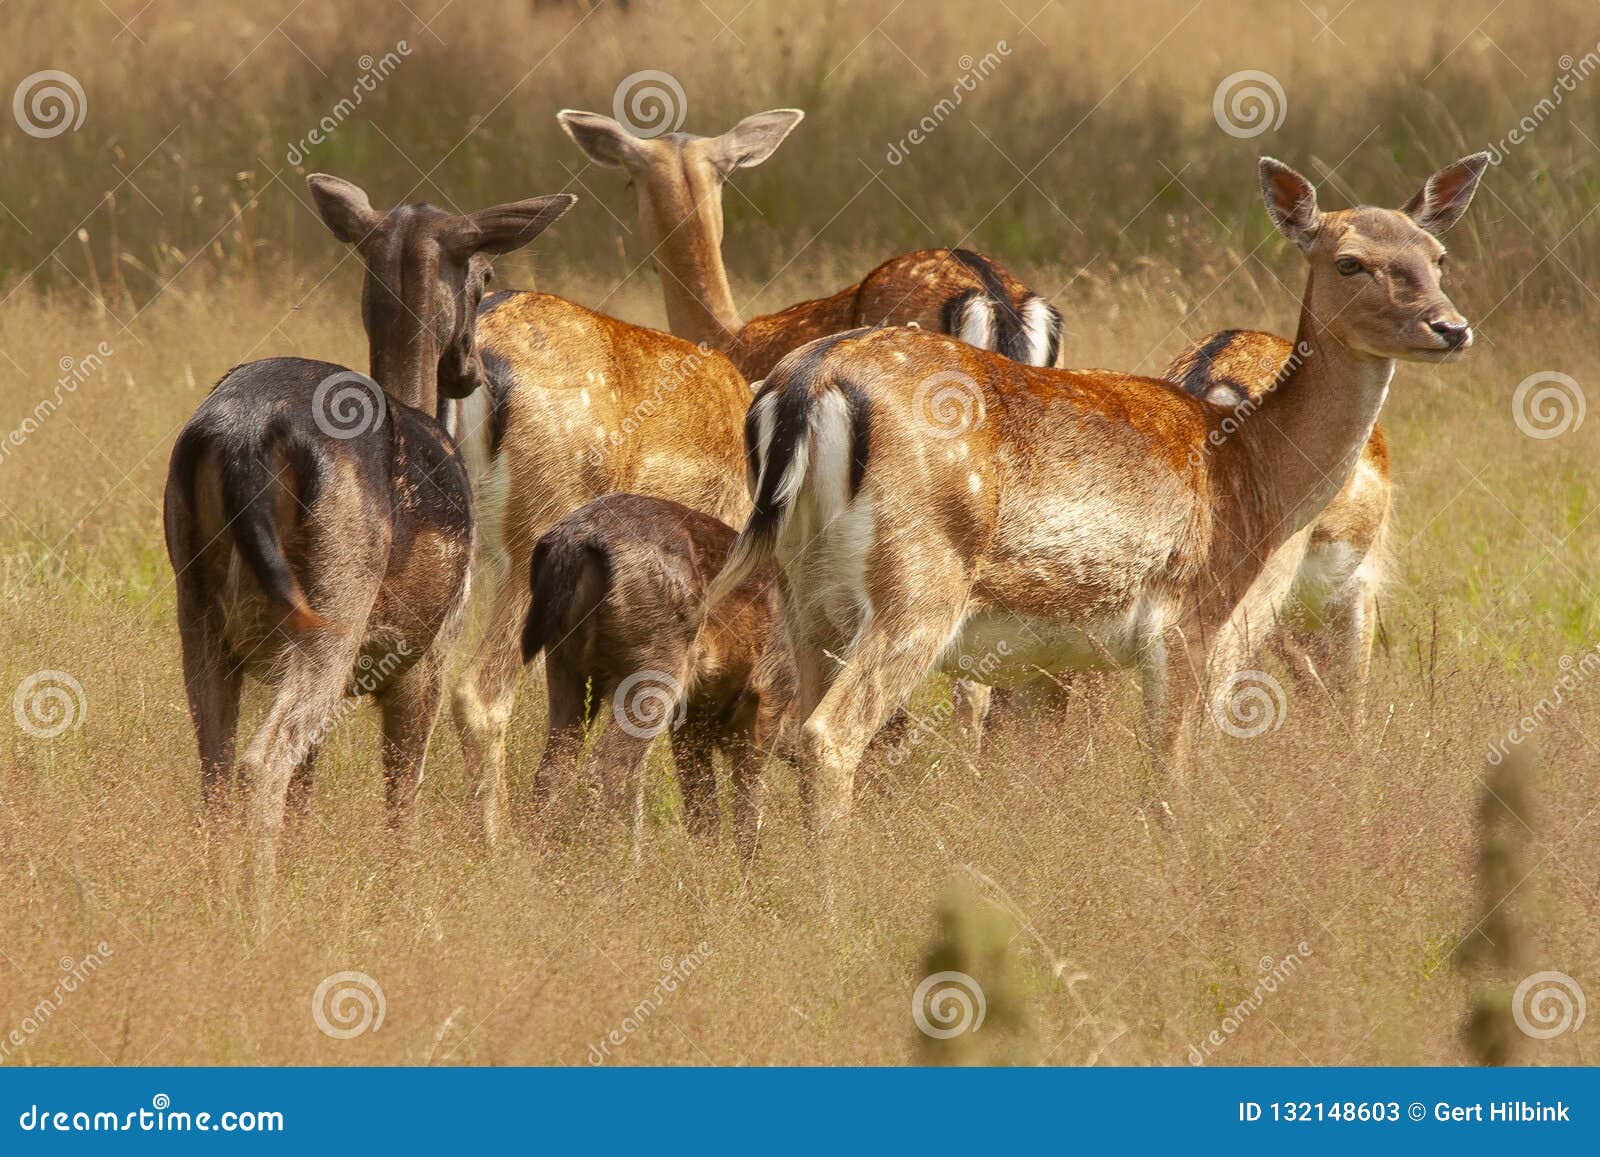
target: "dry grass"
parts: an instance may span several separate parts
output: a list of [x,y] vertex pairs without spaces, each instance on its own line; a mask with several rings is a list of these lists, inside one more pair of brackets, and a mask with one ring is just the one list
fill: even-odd
[[[0,689],[45,668],[69,672],[85,689],[82,727],[45,741],[5,721],[0,773],[0,1034],[20,1025],[57,984],[60,959],[110,947],[99,972],[0,1063],[575,1063],[655,991],[663,959],[708,944],[710,956],[613,1055],[626,1063],[886,1063],[920,1056],[908,1006],[952,880],[1004,904],[1014,931],[1005,985],[1018,1007],[1004,1060],[1179,1064],[1253,988],[1261,960],[1304,951],[1301,969],[1217,1049],[1218,1063],[1461,1063],[1470,989],[1450,962],[1480,916],[1473,843],[1483,754],[1600,635],[1590,573],[1599,551],[1596,424],[1533,441],[1511,421],[1512,387],[1540,369],[1593,380],[1596,301],[1597,102],[1567,104],[1494,171],[1454,247],[1453,296],[1480,325],[1482,345],[1459,367],[1402,367],[1385,417],[1400,483],[1396,553],[1368,729],[1352,736],[1311,697],[1294,697],[1283,729],[1249,742],[1213,736],[1179,798],[1185,845],[1147,837],[1132,815],[1142,772],[1133,692],[1121,676],[1096,681],[1060,710],[1002,730],[974,767],[938,742],[872,781],[849,840],[836,919],[825,917],[791,777],[778,773],[756,883],[741,895],[731,848],[704,856],[683,836],[664,758],[655,765],[646,856],[636,869],[604,830],[490,859],[471,838],[469,789],[448,722],[438,732],[412,843],[393,844],[382,829],[374,724],[366,710],[335,736],[266,933],[253,928],[229,870],[208,881],[158,505],[170,439],[214,378],[236,361],[289,351],[363,364],[351,269],[307,214],[280,157],[357,73],[353,59],[409,35],[418,51],[310,163],[364,180],[386,201],[419,179],[385,132],[437,179],[431,199],[469,204],[565,187],[579,160],[548,115],[563,104],[608,109],[614,80],[640,67],[673,71],[691,97],[689,129],[716,130],[754,108],[798,103],[812,115],[781,153],[728,196],[735,294],[772,307],[855,277],[872,256],[960,238],[1013,259],[1067,313],[1075,362],[1158,370],[1186,339],[1225,324],[1291,329],[1301,274],[1255,208],[1250,159],[1260,146],[1319,173],[1352,154],[1323,185],[1332,204],[1358,193],[1398,202],[1433,165],[1501,136],[1554,83],[1559,55],[1587,51],[1565,8],[1497,15],[1451,52],[1472,21],[1359,2],[1318,40],[1310,15],[1271,25],[1256,12],[1208,3],[1163,41],[1188,4],[1141,15],[1050,6],[1027,33],[976,4],[926,16],[844,6],[820,29],[797,30],[784,5],[724,6],[739,38],[673,14],[599,12],[556,48],[582,10],[559,5],[495,14],[454,4],[427,33],[400,7],[356,22],[338,4],[298,10],[282,27],[331,76],[327,83],[271,26],[282,12],[228,3],[181,15],[157,3],[110,52],[69,36],[57,7],[11,0],[21,63],[75,72],[91,100],[83,131],[47,142],[0,132],[0,270],[0,413],[14,430],[72,360],[108,343],[106,362],[0,464]],[[1592,833],[1600,689],[1582,686],[1535,733],[1522,878],[1506,900],[1526,970],[1559,969],[1598,992],[1600,844]],[[541,241],[540,285],[648,324],[662,321],[657,292],[620,227],[632,210],[616,173],[588,170],[584,206]],[[957,58],[1006,37],[1017,53],[905,166],[884,167],[881,151],[950,88]],[[1290,95],[1284,127],[1252,142],[1220,134],[1209,113],[1216,79],[1244,67],[1274,72]],[[388,1001],[382,1030],[341,1042],[316,1030],[309,1004],[322,978],[352,968],[376,978]],[[1517,1041],[1521,1062],[1594,1063],[1588,1036]],[[540,741],[540,704],[527,695],[513,732],[513,765],[524,778]],[[1082,126],[1024,184],[975,124],[1026,170],[1083,116]],[[111,211],[98,194],[154,148]],[[506,261],[503,283],[529,282],[529,260]]]

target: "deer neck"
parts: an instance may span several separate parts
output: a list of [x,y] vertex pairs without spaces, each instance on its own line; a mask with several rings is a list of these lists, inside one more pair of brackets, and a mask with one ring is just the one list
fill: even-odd
[[669,327],[672,334],[696,343],[705,342],[720,349],[731,345],[744,325],[735,306],[719,244],[704,216],[694,207],[655,249],[654,258],[660,272]]
[[439,355],[436,342],[428,335],[412,334],[399,343],[373,341],[369,343],[369,375],[392,397],[435,418],[439,415],[438,363]]
[[1253,492],[1251,506],[1260,511],[1261,521],[1251,538],[1275,547],[1313,520],[1346,484],[1376,423],[1394,370],[1394,360],[1360,353],[1336,338],[1318,321],[1309,287],[1290,359],[1257,410],[1240,427]]

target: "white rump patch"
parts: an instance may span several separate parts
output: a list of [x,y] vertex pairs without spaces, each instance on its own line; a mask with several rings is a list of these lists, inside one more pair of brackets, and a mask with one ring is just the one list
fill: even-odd
[[1026,343],[1027,354],[1025,363],[1034,366],[1045,366],[1049,364],[1052,342],[1058,335],[1058,319],[1048,302],[1041,297],[1035,295],[1027,297],[1020,310],[1023,337]]
[[981,349],[994,350],[996,340],[995,305],[986,295],[975,293],[965,300],[956,311],[954,321],[954,335],[962,341]]

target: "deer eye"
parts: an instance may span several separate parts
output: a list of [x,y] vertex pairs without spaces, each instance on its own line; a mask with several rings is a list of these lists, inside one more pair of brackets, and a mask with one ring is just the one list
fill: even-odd
[[1351,276],[1363,271],[1364,267],[1360,261],[1351,257],[1341,257],[1335,263],[1336,270],[1343,276]]

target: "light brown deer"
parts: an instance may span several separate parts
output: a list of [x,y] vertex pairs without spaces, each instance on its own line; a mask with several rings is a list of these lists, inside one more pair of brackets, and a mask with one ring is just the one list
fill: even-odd
[[827,297],[802,302],[774,314],[742,320],[733,300],[721,251],[723,232],[722,186],[734,171],[765,162],[804,116],[801,110],[783,109],[754,114],[721,135],[709,138],[675,132],[652,138],[636,137],[614,119],[590,112],[563,109],[557,120],[577,145],[596,163],[626,169],[634,189],[643,237],[660,272],[669,326],[675,334],[725,350],[750,381],[760,380],[781,357],[810,340],[865,325],[915,325],[954,336],[1030,364],[1055,365],[1059,359],[1062,318],[1056,310],[991,259],[965,249],[926,249],[887,260],[858,283]]
[[534,804],[542,805],[572,778],[587,735],[597,727],[595,758],[606,804],[630,823],[633,857],[638,858],[643,810],[643,763],[658,735],[668,732],[689,831],[703,840],[716,836],[719,826],[714,759],[721,752],[729,765],[737,846],[746,871],[753,860],[759,826],[764,767],[777,742],[793,693],[792,667],[785,644],[777,590],[770,569],[759,569],[728,597],[702,627],[699,612],[707,588],[725,561],[736,535],[729,525],[673,501],[616,493],[596,500],[557,521],[537,543],[530,565],[531,605],[523,636],[524,660],[544,654],[549,698],[548,738],[534,781]]
[[[1363,721],[1373,641],[1377,624],[1377,599],[1388,565],[1386,549],[1392,493],[1388,447],[1381,427],[1375,426],[1347,483],[1307,529],[1280,548],[1299,555],[1268,639],[1260,640],[1278,652],[1301,683],[1317,685],[1347,709],[1355,726]],[[1294,352],[1292,342],[1263,331],[1223,330],[1191,343],[1175,357],[1162,376],[1194,395],[1235,412],[1237,420],[1245,420],[1274,387]]]
[[202,793],[213,813],[227,804],[234,772],[235,734],[243,677],[256,675],[274,687],[267,715],[240,760],[259,886],[268,889],[291,785],[303,806],[317,748],[348,695],[373,695],[383,715],[383,761],[391,823],[399,824],[415,797],[440,697],[443,662],[460,629],[474,539],[473,499],[457,449],[435,417],[440,400],[477,392],[486,375],[473,343],[473,321],[493,255],[524,246],[575,203],[570,194],[536,198],[458,216],[427,205],[405,205],[381,214],[357,186],[320,174],[308,178],[317,209],[337,238],[356,246],[367,271],[361,307],[368,334],[372,379],[334,364],[286,357],[247,363],[226,374],[179,434],[170,461],[163,512],[167,550],[175,572],[184,679],[200,753]]
[[[1210,662],[1231,673],[1252,633],[1268,630],[1277,604],[1272,572],[1293,559],[1279,549],[1323,512],[1355,469],[1385,400],[1396,360],[1443,361],[1470,347],[1471,329],[1440,288],[1443,233],[1464,214],[1489,158],[1479,153],[1438,172],[1400,211],[1369,207],[1323,213],[1310,182],[1277,161],[1262,158],[1259,177],[1270,218],[1307,258],[1309,269],[1293,362],[1250,418],[1225,431],[1226,412],[1159,380],[1102,371],[1066,371],[1022,366],[936,334],[900,329],[848,333],[810,343],[774,367],[746,418],[755,505],[707,605],[772,556],[781,568],[788,633],[796,662],[801,776],[811,778],[815,825],[829,835],[850,812],[855,765],[880,724],[934,665],[1001,657],[991,683],[1028,671],[1116,664],[1140,669],[1157,776],[1145,807],[1165,817],[1171,772],[1181,767]],[[958,430],[945,421],[953,401],[965,406]]]
[[622,491],[670,499],[737,525],[749,509],[740,428],[752,395],[746,381],[722,353],[663,333],[629,325],[549,294],[506,291],[486,296],[478,315],[475,348],[487,372],[487,388],[450,406],[444,420],[460,444],[479,511],[481,581],[493,591],[484,634],[452,697],[452,707],[469,772],[475,773],[484,836],[492,843],[498,838],[506,798],[505,741],[523,668],[520,639],[529,604],[528,565],[536,541],[555,520],[601,495]]

